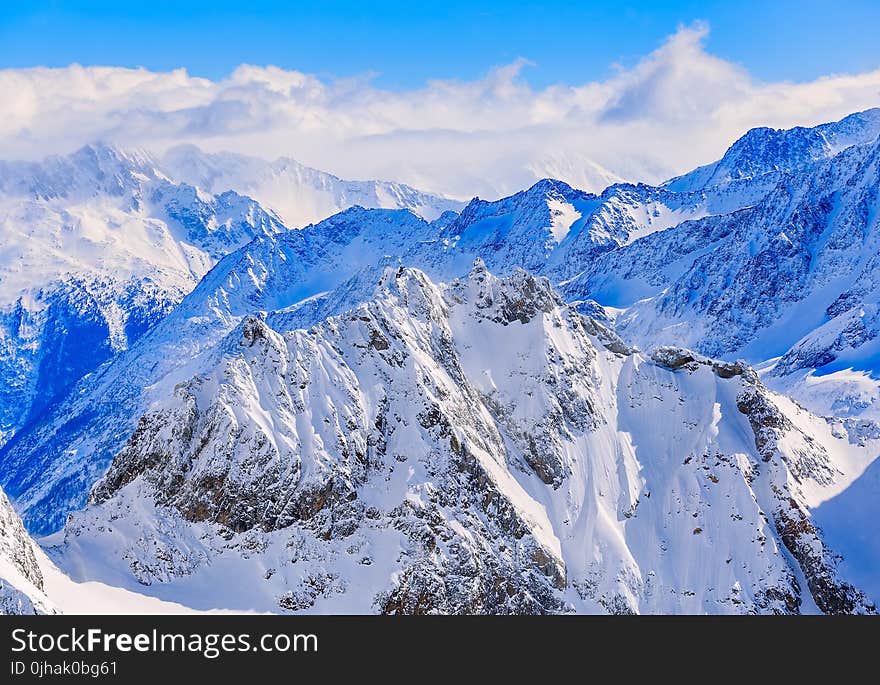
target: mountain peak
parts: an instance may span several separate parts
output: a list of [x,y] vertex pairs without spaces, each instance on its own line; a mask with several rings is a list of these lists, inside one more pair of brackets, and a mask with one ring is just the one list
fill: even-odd
[[144,182],[165,179],[154,158],[143,150],[127,150],[112,144],[97,142],[86,145],[66,155],[51,156],[37,162],[0,162],[0,191],[9,196],[21,196],[48,199],[54,198],[85,199],[104,194],[119,197],[137,193]]
[[143,148],[131,147],[123,147],[114,143],[98,140],[84,145],[70,154],[71,159],[105,162],[129,163],[133,166],[145,166],[158,167],[158,163],[152,154]]
[[880,136],[880,107],[849,115],[838,121],[821,124],[813,127],[800,126],[787,129],[776,129],[768,127],[759,127],[751,129],[733,143],[720,160],[668,181],[662,186],[673,191],[693,191],[758,177],[773,172],[785,173],[799,170],[812,163],[831,157],[852,146],[871,142]]
[[483,277],[488,271],[485,263],[481,257],[477,257],[473,262],[472,267],[469,273],[469,279],[476,280]]
[[529,194],[548,193],[556,193],[564,195],[574,192],[582,192],[576,190],[566,182],[552,178],[543,178],[536,182],[528,189],[524,192]]
[[313,168],[289,157],[280,157],[274,160],[228,152],[205,152],[193,145],[171,147],[161,161],[170,178],[195,185],[213,193],[233,189],[248,195],[264,206],[276,212],[289,227],[300,227],[323,219],[355,205],[367,208],[408,209],[430,221],[442,215],[445,211],[462,209],[463,203],[397,182],[378,180],[346,180],[336,175]]

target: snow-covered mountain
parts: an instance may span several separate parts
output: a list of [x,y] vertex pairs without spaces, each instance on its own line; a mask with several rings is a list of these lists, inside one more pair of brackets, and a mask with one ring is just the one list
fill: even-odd
[[[387,258],[424,269],[432,279],[448,280],[467,272],[474,258],[482,258],[492,270],[504,275],[519,266],[550,276],[568,298],[595,313],[594,301],[611,308],[624,335],[650,349],[652,341],[664,341],[735,359],[750,336],[765,335],[777,312],[805,293],[775,272],[765,273],[768,264],[785,264],[772,246],[759,250],[780,217],[800,221],[820,210],[810,204],[810,191],[824,182],[815,170],[777,178],[778,172],[729,181],[701,191],[678,192],[641,185],[614,185],[598,196],[578,191],[558,181],[542,181],[528,190],[492,203],[475,199],[458,215],[446,213],[430,224],[408,211],[352,209],[299,231],[263,236],[224,260],[162,325],[156,326],[142,342],[84,384],[0,453],[4,484],[17,500],[27,524],[44,533],[61,526],[67,511],[82,505],[89,489],[134,428],[135,417],[179,379],[177,371],[196,355],[210,349],[250,312],[290,309],[288,325],[308,326],[370,295],[358,273]],[[819,165],[837,172],[839,185],[846,185],[846,160],[869,148],[853,146]],[[697,298],[692,298],[694,274],[703,269],[714,276]],[[756,310],[754,304],[766,281],[778,284],[767,290],[770,301]],[[790,189],[796,179],[807,186],[794,195]],[[756,363],[772,355],[748,355]],[[792,195],[801,206],[782,203]],[[736,305],[725,306],[725,298],[734,298]],[[862,202],[855,194],[845,202]],[[345,288],[345,298],[332,291]]]
[[5,380],[0,389],[0,445],[64,394],[75,382],[129,346],[174,307],[220,257],[260,235],[286,230],[279,220],[250,199],[230,191],[214,197],[194,187],[171,183],[146,153],[129,153],[113,147],[90,145],[66,157],[51,157],[39,163],[0,162],[0,372]]
[[351,181],[305,166],[290,158],[280,158],[270,162],[259,158],[225,152],[207,153],[192,145],[172,147],[162,158],[162,166],[171,177],[178,181],[199,187],[208,192],[217,193],[232,189],[255,199],[264,207],[277,213],[288,227],[300,227],[320,220],[353,206],[368,208],[408,209],[430,221],[447,211],[459,211],[465,203],[415,189],[405,184],[386,181]]
[[166,315],[220,258],[259,235],[288,230],[276,214],[251,198],[264,198],[289,220],[286,226],[300,226],[307,220],[323,218],[353,205],[404,207],[431,217],[462,204],[389,182],[348,182],[284,159],[270,163],[247,157],[224,154],[207,155],[191,147],[173,149],[160,161],[148,153],[95,143],[66,156],[51,157],[39,162],[0,162],[0,372],[6,381],[0,392],[0,446],[70,388],[73,383],[125,348]]
[[663,186],[671,190],[688,191],[706,189],[740,180],[753,180],[768,174],[797,172],[823,160],[828,159],[849,147],[874,141],[880,134],[880,107],[850,115],[839,121],[820,125],[812,128],[798,127],[780,130],[765,127],[752,129],[734,143],[720,160],[668,181]]
[[765,389],[751,369],[664,347],[649,358],[630,349],[611,331],[562,302],[547,282],[520,271],[498,280],[478,261],[468,277],[442,287],[412,268],[386,267],[372,300],[306,330],[273,330],[260,315],[245,317],[194,375],[148,411],[91,496],[91,505],[70,521],[52,558],[76,578],[113,582],[201,608],[402,613],[710,612],[717,613],[872,612],[874,604],[849,582],[834,553],[810,519],[809,508],[841,492],[875,454],[880,441],[854,445],[842,424],[818,419]]
[[[687,222],[602,255],[562,288],[570,299],[589,297],[623,310],[615,321],[622,336],[639,344],[677,343],[731,359],[741,355],[755,363],[782,357],[776,362],[764,363],[770,384],[791,393],[817,411],[842,415],[868,414],[880,418],[876,380],[879,370],[873,348],[877,337],[876,310],[880,294],[877,269],[880,245],[880,145],[878,137],[879,109],[843,120],[852,140],[859,140],[852,129],[854,120],[868,123],[864,137],[874,136],[870,142],[859,142],[819,161],[782,173],[770,171],[754,181],[762,184],[773,177],[772,189],[762,198],[738,211]],[[815,138],[813,130],[796,130],[770,138],[789,140],[798,149]]]
[[75,387],[64,400],[50,407],[39,420],[25,425],[2,449],[0,473],[8,493],[14,497],[28,527],[42,534],[59,529],[70,510],[83,506],[88,490],[103,472],[134,426],[137,417],[153,399],[171,390],[199,354],[206,353],[244,317],[254,311],[281,309],[332,288],[358,270],[383,258],[388,252],[399,254],[418,246],[437,229],[407,210],[366,210],[355,208],[316,225],[294,231],[264,235],[220,261],[181,303],[133,344]]
[[6,496],[0,488],[0,615],[37,614],[55,613],[55,608],[45,593],[43,575],[37,560],[38,548],[30,537]]
[[[157,598],[198,608],[389,611],[869,611],[879,592],[880,547],[868,540],[853,554],[855,535],[842,521],[870,521],[880,434],[876,359],[880,109],[812,129],[749,131],[719,162],[658,187],[617,183],[596,196],[548,179],[498,202],[479,200],[427,222],[410,209],[350,209],[292,232],[248,198],[228,193],[229,214],[218,197],[141,169],[135,179],[153,189],[149,206],[122,180],[96,174],[102,202],[113,191],[186,234],[209,265],[228,251],[191,291],[184,287],[129,340],[72,386],[60,390],[0,448],[0,479],[31,532],[56,532],[74,511],[53,553],[56,563],[79,577],[134,590],[143,582]],[[210,594],[230,577],[252,577],[251,590],[234,601]],[[211,231],[216,216],[266,217],[265,222],[226,220],[224,232]],[[71,338],[57,325],[56,346]],[[137,313],[133,299],[115,306]]]
[[[713,354],[744,354],[752,358],[781,355],[803,335],[822,323],[829,315],[848,310],[856,298],[850,289],[867,287],[862,262],[869,261],[879,232],[874,208],[878,196],[880,140],[850,148],[808,170],[787,174],[758,202],[739,211],[680,224],[669,231],[655,233],[623,249],[607,253],[592,262],[576,280],[566,285],[567,292],[604,293],[618,306],[632,309],[617,321],[621,332],[629,332],[634,339],[652,338],[695,346]],[[686,319],[689,327],[676,326]],[[627,297],[626,291],[640,291]]]
[[[199,354],[206,353],[243,318],[254,311],[294,310],[299,325],[309,326],[323,316],[338,313],[370,294],[373,285],[359,275],[387,259],[423,268],[434,278],[447,279],[468,271],[474,258],[483,257],[492,268],[507,274],[519,263],[532,268],[553,262],[560,269],[573,267],[577,262],[554,257],[554,252],[581,250],[580,259],[589,259],[595,249],[609,249],[627,241],[635,231],[663,227],[678,212],[703,215],[705,202],[700,195],[698,208],[662,205],[651,188],[627,186],[615,189],[602,197],[588,195],[559,182],[545,182],[498,202],[472,201],[460,216],[447,212],[430,224],[408,210],[367,210],[356,207],[301,230],[265,234],[221,261],[180,305],[111,363],[86,380],[36,422],[26,426],[0,452],[2,483],[15,498],[29,528],[45,534],[63,525],[67,512],[84,504],[88,490],[122,445],[140,412],[180,380],[179,374]],[[563,237],[559,227],[578,224]],[[656,191],[673,204],[678,198]],[[639,228],[640,215],[649,227]],[[342,298],[337,287],[348,292]]]

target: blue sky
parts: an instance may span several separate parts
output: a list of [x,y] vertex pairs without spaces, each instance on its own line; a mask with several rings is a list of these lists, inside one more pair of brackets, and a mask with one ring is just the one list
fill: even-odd
[[218,80],[241,63],[270,64],[333,78],[377,72],[377,84],[386,88],[411,88],[434,78],[470,80],[522,56],[534,62],[522,75],[537,88],[555,82],[578,83],[608,76],[616,66],[630,67],[681,26],[704,20],[712,29],[705,46],[708,52],[745,67],[756,79],[805,81],[829,73],[862,72],[880,67],[877,33],[880,26],[880,3],[875,0],[728,2],[682,0],[658,2],[495,2],[447,0],[441,3],[395,2],[229,2],[221,0],[187,2],[159,0],[144,2],[5,0],[0,7],[0,67],[87,65],[143,66],[156,71],[184,66],[193,74]]
[[84,2],[0,0],[0,149],[5,157],[27,159],[67,152],[97,140],[160,152],[180,143],[272,159],[284,155],[347,179],[392,179],[456,197],[499,197],[548,175],[594,191],[618,179],[655,183],[713,160],[751,126],[810,126],[880,105],[880,0],[726,2],[683,0],[644,2],[497,2],[448,0],[441,5],[332,1],[303,3],[94,0]]

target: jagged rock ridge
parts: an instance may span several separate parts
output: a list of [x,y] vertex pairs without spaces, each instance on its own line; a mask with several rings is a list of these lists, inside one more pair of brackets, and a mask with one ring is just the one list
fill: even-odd
[[796,426],[747,365],[713,361],[684,350],[659,350],[651,360],[627,347],[613,332],[564,304],[547,281],[520,271],[499,280],[479,262],[467,278],[438,286],[416,269],[387,268],[372,300],[306,330],[274,331],[261,316],[248,316],[223,342],[205,370],[177,386],[174,395],[143,416],[137,429],[93,491],[90,506],[68,525],[63,549],[73,568],[88,564],[86,552],[124,560],[131,576],[149,587],[193,587],[236,569],[257,586],[247,596],[261,608],[399,613],[484,613],[629,612],[795,613],[812,606],[829,613],[872,612],[872,602],[839,575],[835,558],[807,517],[815,492],[840,487],[847,479],[832,454],[853,447],[822,420],[803,414]]
[[28,534],[4,492],[0,489],[0,615],[7,615],[56,613],[53,605],[44,592],[43,576],[35,554],[35,544]]

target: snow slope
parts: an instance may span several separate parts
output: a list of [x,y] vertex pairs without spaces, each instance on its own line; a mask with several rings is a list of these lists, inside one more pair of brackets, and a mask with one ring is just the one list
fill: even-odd
[[[508,198],[492,202],[475,199],[458,215],[448,212],[429,224],[409,211],[350,209],[319,223],[280,235],[265,234],[228,257],[187,297],[168,320],[111,365],[83,383],[0,452],[3,481],[18,502],[27,525],[42,534],[57,529],[69,509],[83,505],[87,491],[134,428],[133,418],[180,380],[177,369],[213,346],[246,315],[257,310],[277,312],[303,327],[354,304],[370,293],[357,278],[383,261],[420,267],[432,278],[447,280],[465,274],[476,257],[501,275],[520,267],[549,276],[568,300],[601,317],[595,302],[616,312],[616,326],[624,337],[648,348],[659,343],[679,344],[732,360],[741,355],[756,363],[779,355],[831,316],[822,311],[840,298],[834,312],[866,300],[852,290],[859,268],[872,269],[869,256],[876,236],[876,143],[854,145],[797,172],[770,171],[753,178],[744,176],[707,188],[684,192],[622,183],[596,196],[548,179]],[[868,136],[874,119],[867,115],[849,120],[850,141]],[[861,121],[869,133],[853,134]],[[767,158],[778,146],[755,155]]]
[[82,614],[149,614],[190,613],[194,611],[181,605],[162,601],[147,595],[95,582],[77,583],[55,565],[37,543],[31,539],[4,493],[0,489],[0,615],[45,614],[65,613]]
[[5,382],[0,390],[0,446],[25,424],[38,418],[54,402],[61,398],[77,381],[132,344],[176,305],[220,257],[259,235],[285,230],[281,223],[252,200],[229,191],[215,197],[190,186],[171,184],[146,153],[128,153],[112,147],[93,145],[65,157],[52,157],[40,163],[0,163],[0,370]]
[[751,369],[667,347],[648,357],[627,347],[616,335],[562,302],[547,282],[520,271],[498,280],[478,261],[467,278],[438,286],[417,270],[388,266],[371,300],[306,330],[273,330],[260,315],[246,317],[192,376],[142,416],[136,430],[91,494],[91,504],[69,522],[52,558],[77,581],[94,581],[131,588],[195,608],[272,611],[420,613],[715,613],[870,612],[874,604],[841,575],[836,556],[810,521],[810,507],[841,493],[874,459],[879,442],[852,445],[842,424],[828,424],[766,390]]

